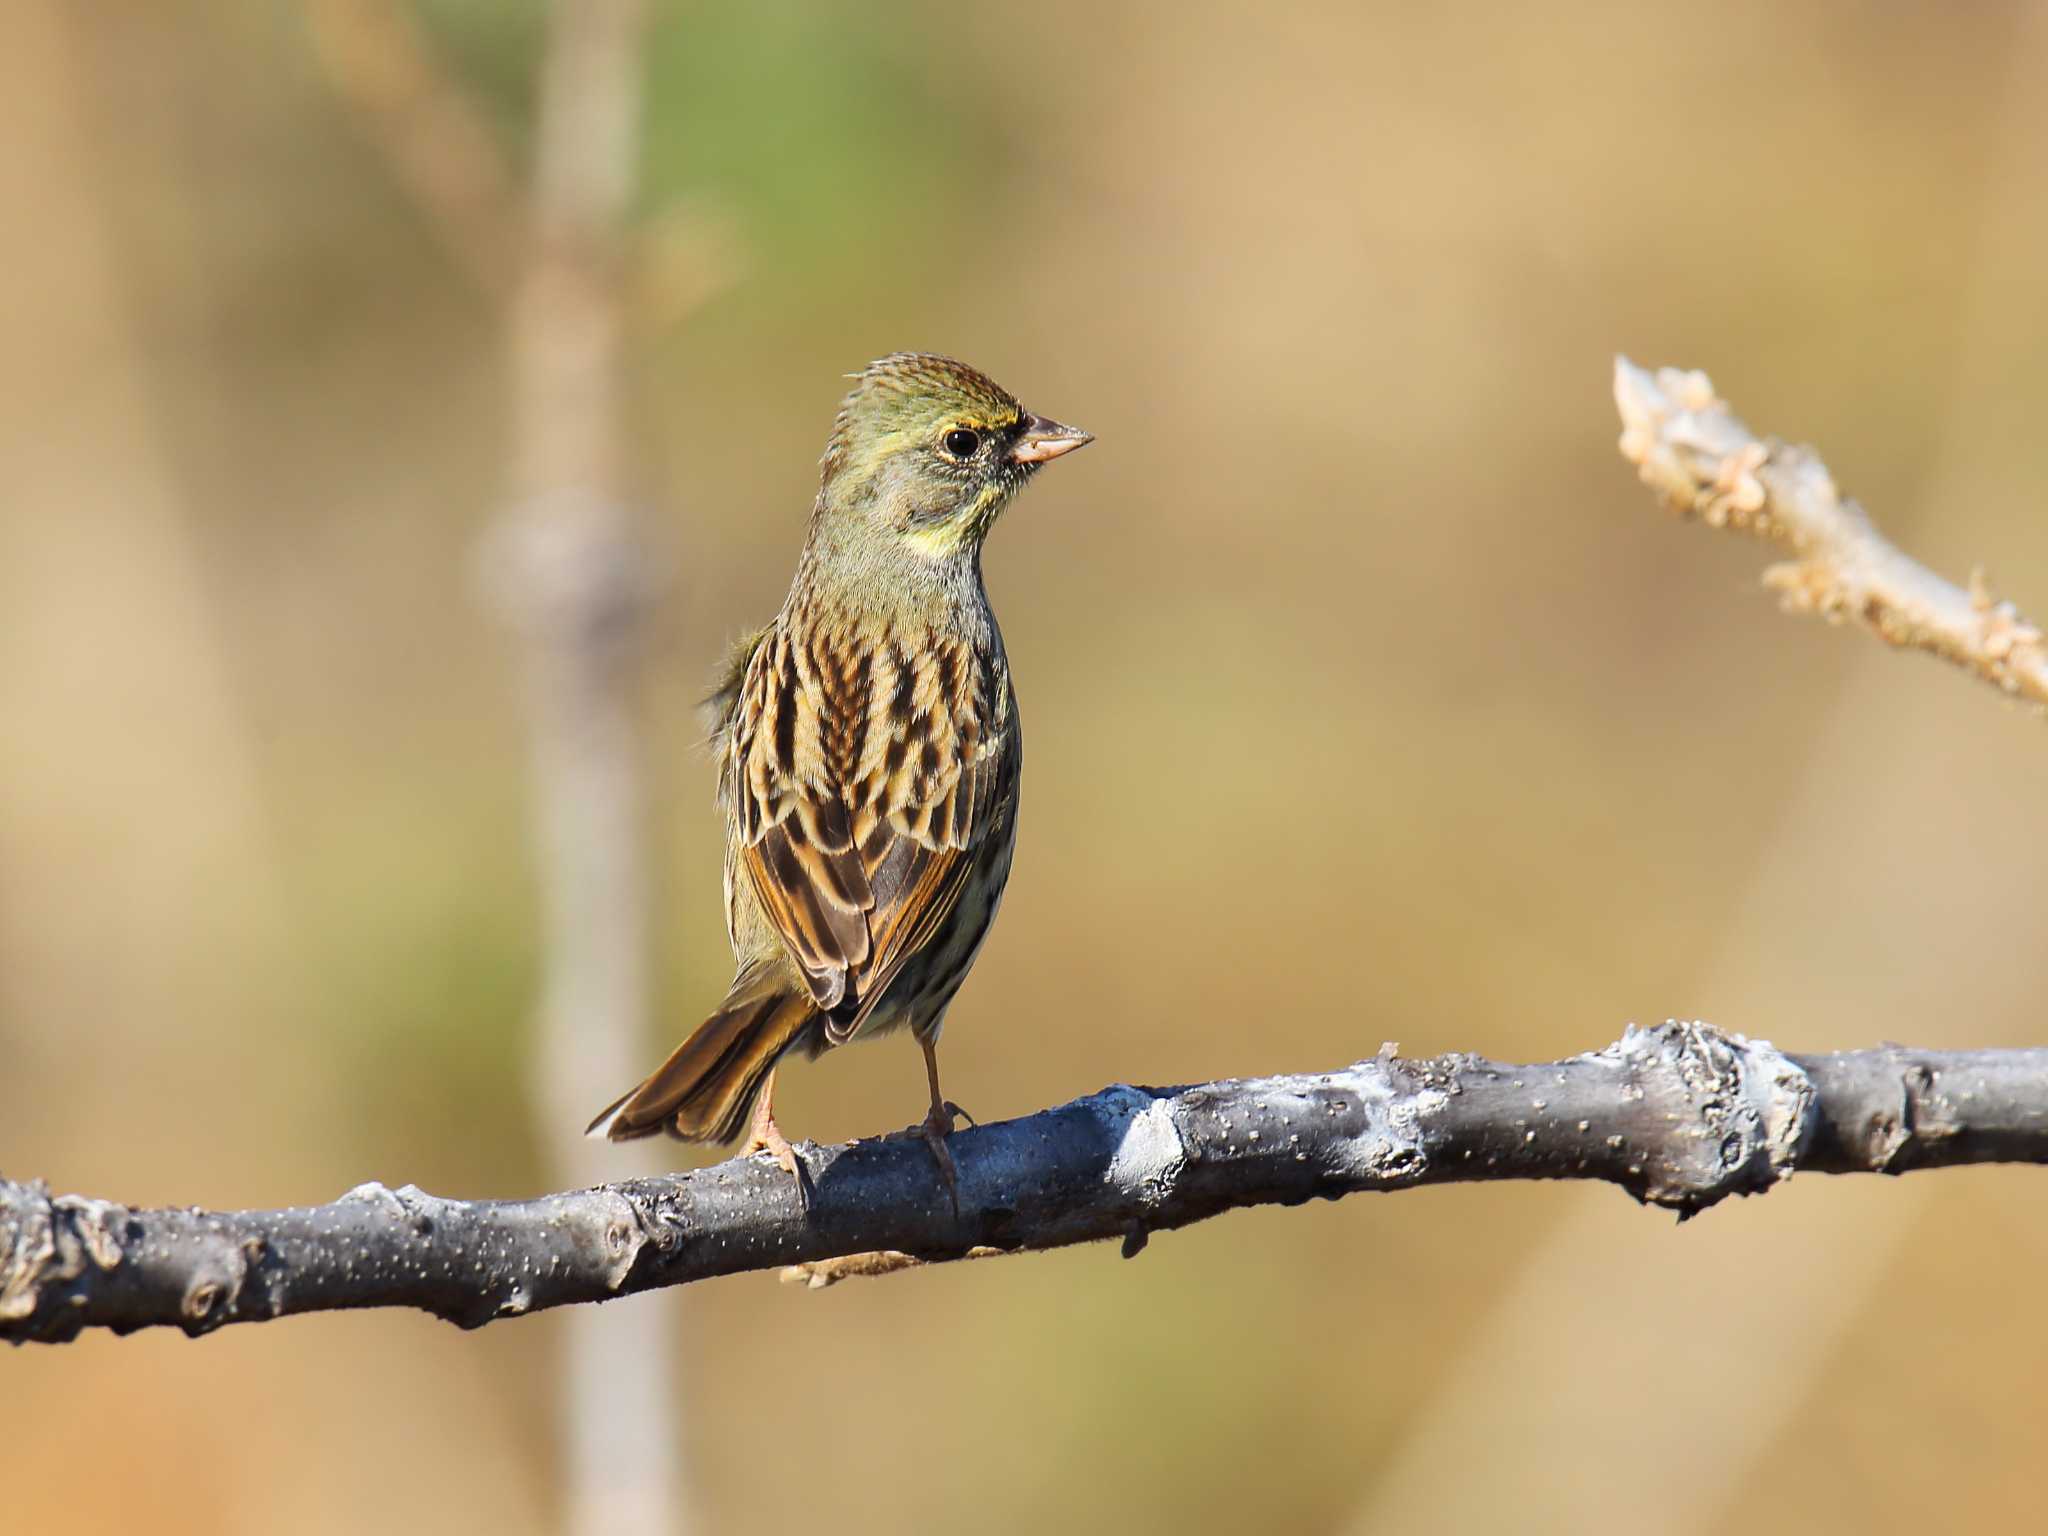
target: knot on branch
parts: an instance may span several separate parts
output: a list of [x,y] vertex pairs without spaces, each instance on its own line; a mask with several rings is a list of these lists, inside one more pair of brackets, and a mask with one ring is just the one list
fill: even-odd
[[83,1301],[82,1281],[93,1271],[111,1271],[122,1258],[122,1230],[130,1215],[124,1205],[78,1196],[50,1197],[45,1182],[37,1180],[24,1184],[0,1181],[0,1323],[24,1325],[16,1336],[59,1342],[75,1336],[83,1323],[67,1297]]
[[[335,1218],[322,1224],[317,1210],[311,1237],[315,1243],[359,1247],[366,1274],[382,1267],[398,1275],[410,1273],[432,1284],[438,1294],[428,1308],[462,1327],[476,1327],[498,1318],[519,1316],[543,1304],[564,1275],[581,1275],[610,1295],[619,1293],[644,1255],[660,1249],[638,1204],[616,1186],[600,1186],[575,1196],[549,1196],[534,1203],[534,1216],[550,1237],[545,1259],[535,1257],[529,1226],[505,1220],[505,1209],[490,1203],[448,1200],[408,1185],[395,1190],[375,1181],[353,1188],[329,1209]],[[361,1219],[365,1206],[372,1214],[367,1224]]]
[[1792,1174],[1805,1138],[1814,1101],[1814,1085],[1800,1066],[1769,1043],[1723,1032],[1705,1023],[1670,1020],[1649,1030],[1630,1025],[1619,1042],[1592,1056],[1614,1062],[1623,1074],[1622,1095],[1641,1105],[1636,1119],[1644,1128],[1622,1182],[1640,1201],[1678,1210],[1682,1218],[1697,1214],[1731,1195],[1761,1193]]
[[1187,1162],[1187,1146],[1175,1117],[1173,1100],[1126,1084],[1117,1084],[1094,1097],[1115,1150],[1103,1177],[1106,1185],[1122,1190],[1138,1208],[1137,1221],[1161,1206],[1173,1193]]
[[[1760,474],[1773,459],[1774,449],[1754,437],[1716,394],[1708,375],[1696,370],[1660,369],[1654,374],[1617,358],[1614,394],[1623,425],[1619,451],[1669,506],[1682,515],[1696,515],[1710,526],[1735,528],[1771,538],[1782,534],[1770,515],[1768,493]],[[1820,489],[1832,500],[1835,492],[1830,482]]]
[[1226,1185],[1251,1171],[1300,1198],[1404,1187],[1426,1181],[1431,1171],[1430,1121],[1448,1103],[1449,1085],[1429,1078],[1426,1065],[1398,1061],[1389,1045],[1378,1055],[1326,1074],[1251,1079],[1192,1087],[1155,1101],[1144,1113],[1156,1119],[1159,1129],[1135,1140],[1127,1134],[1123,1148],[1142,1147],[1166,1157],[1171,1174],[1158,1185],[1167,1195],[1190,1182],[1187,1173],[1199,1173],[1203,1187]]

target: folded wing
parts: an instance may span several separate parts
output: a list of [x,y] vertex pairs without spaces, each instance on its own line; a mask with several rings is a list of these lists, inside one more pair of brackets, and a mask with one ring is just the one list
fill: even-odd
[[933,940],[960,896],[1005,784],[1010,709],[1006,681],[994,656],[958,639],[926,633],[861,637],[798,633],[781,623],[764,637],[747,662],[725,736],[720,789],[735,827],[739,868],[805,977],[835,1043],[855,1033],[907,959]]

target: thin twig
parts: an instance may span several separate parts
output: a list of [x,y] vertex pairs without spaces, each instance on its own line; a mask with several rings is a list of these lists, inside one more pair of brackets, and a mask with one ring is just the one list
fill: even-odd
[[2048,650],[2041,630],[1993,594],[1980,571],[1962,588],[1911,559],[1884,538],[1858,503],[1841,497],[1825,465],[1810,448],[1756,437],[1715,393],[1706,374],[1665,368],[1652,373],[1618,357],[1613,389],[1623,425],[1620,452],[1675,511],[1698,516],[1709,525],[1749,532],[1792,551],[1796,559],[1768,567],[1763,579],[1792,611],[1818,613],[1835,622],[1856,616],[1891,646],[1919,649],[1964,668],[2007,694],[2048,706]]
[[[956,1210],[921,1140],[902,1136],[801,1151],[815,1180],[814,1206],[806,1213],[789,1178],[766,1153],[691,1172],[512,1202],[461,1202],[369,1184],[326,1206],[267,1212],[147,1211],[0,1182],[0,1339],[63,1341],[90,1327],[178,1326],[190,1333],[309,1311],[385,1306],[415,1307],[464,1325],[718,1276],[889,1252],[928,1262],[1118,1238],[1132,1256],[1150,1236],[1242,1207],[1486,1179],[1597,1179],[1616,1183],[1641,1201],[1691,1216],[1734,1194],[1766,1192],[1796,1171],[1886,1173],[1981,1162],[2048,1162],[2048,1049],[1940,1053],[1894,1048],[1801,1058],[1698,1024],[1665,1023],[1592,1053],[1541,1066],[1505,1066],[1464,1054],[1404,1062],[1387,1053],[1334,1072],[1154,1089],[1119,1086],[1027,1118],[960,1131],[950,1143],[959,1173]],[[860,1268],[889,1272],[901,1264],[867,1259]]]
[[401,0],[305,0],[314,50],[339,94],[352,105],[366,133],[382,150],[398,182],[419,209],[429,230],[486,294],[497,300],[510,297],[519,263],[525,218],[523,200],[484,112],[457,78],[441,66],[420,27]]

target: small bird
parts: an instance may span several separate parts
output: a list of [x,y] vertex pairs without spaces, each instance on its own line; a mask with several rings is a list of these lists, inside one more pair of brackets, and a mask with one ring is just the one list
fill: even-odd
[[728,932],[738,968],[724,1001],[653,1074],[594,1119],[589,1134],[619,1141],[664,1131],[684,1141],[729,1143],[751,1124],[748,1151],[770,1150],[809,1200],[808,1175],[772,1116],[773,1072],[788,1051],[820,1052],[906,1026],[924,1051],[931,1106],[920,1128],[950,1194],[958,1188],[946,1140],[961,1113],[940,1091],[935,1049],[948,1007],[987,936],[1011,869],[1021,772],[1020,721],[1004,645],[981,578],[981,547],[1003,509],[1041,466],[1092,441],[1093,435],[1034,414],[981,372],[941,355],[899,352],[868,365],[842,403],[824,455],[809,531],[788,596],[773,622],[736,646],[708,703],[727,835],[724,879]]

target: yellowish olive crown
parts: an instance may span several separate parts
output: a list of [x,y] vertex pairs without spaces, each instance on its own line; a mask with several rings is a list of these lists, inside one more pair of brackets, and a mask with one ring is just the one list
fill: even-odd
[[987,375],[952,358],[930,353],[900,352],[878,359],[853,376],[854,385],[841,404],[820,468],[826,484],[878,448],[893,446],[955,421],[966,428],[992,432],[1013,430],[1025,414],[1020,403]]

